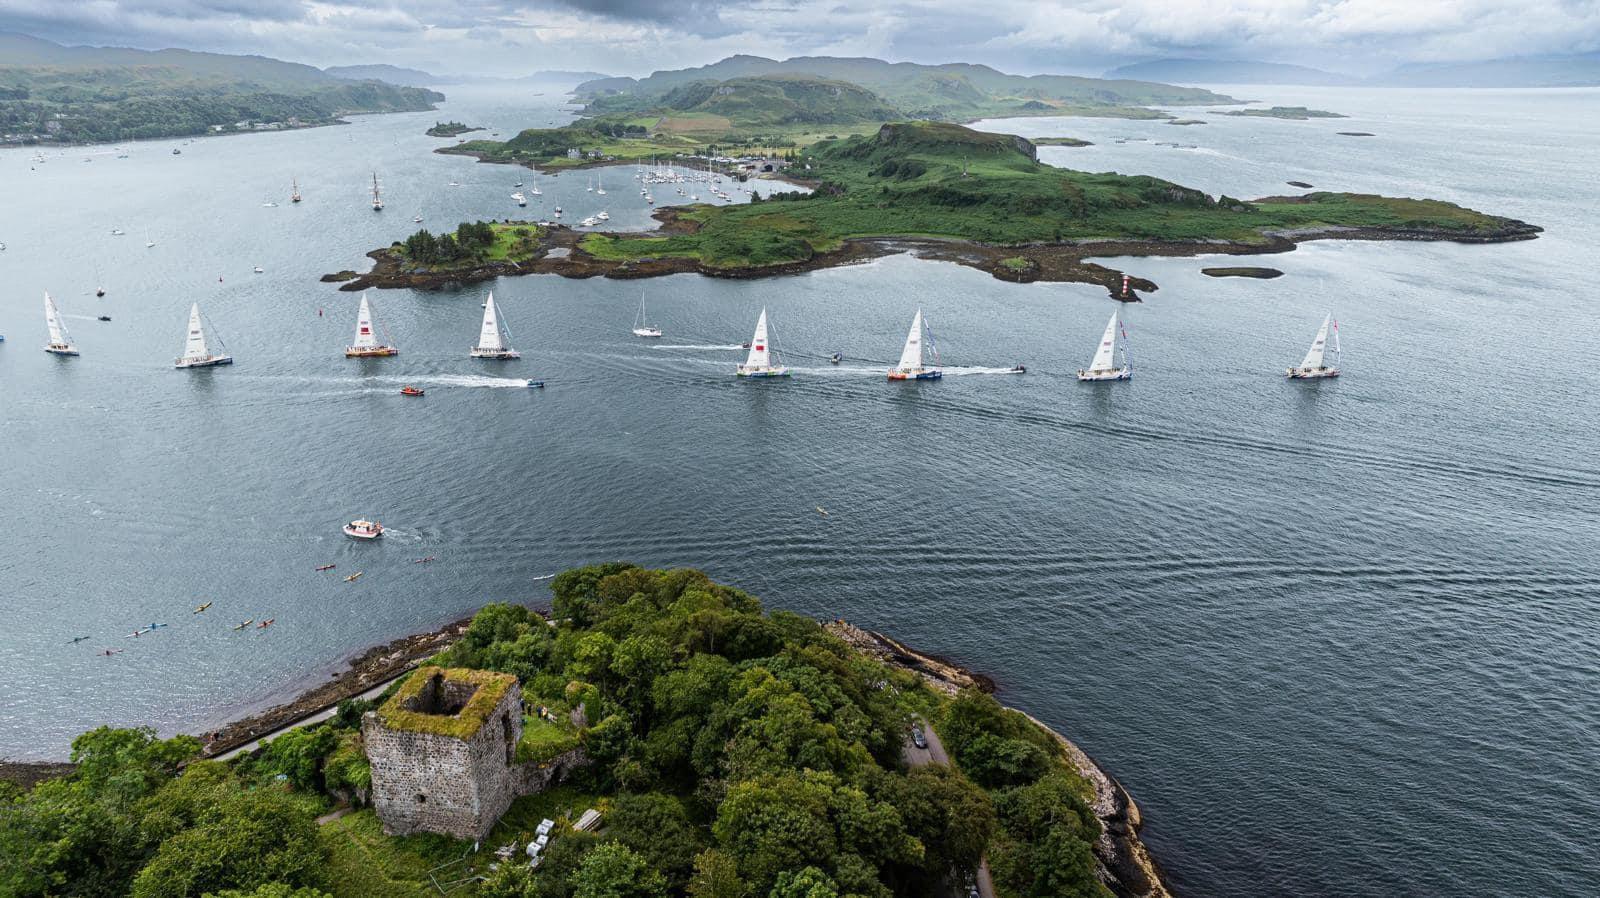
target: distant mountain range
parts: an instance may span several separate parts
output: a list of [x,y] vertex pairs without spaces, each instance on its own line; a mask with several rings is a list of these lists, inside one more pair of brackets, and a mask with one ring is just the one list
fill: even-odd
[[437,75],[426,71],[383,64],[328,67],[322,71],[335,77],[359,80],[377,80],[392,84],[423,87],[454,84],[582,82],[608,78],[604,73],[585,71],[542,70],[518,77],[457,76]]
[[1268,84],[1326,86],[1347,86],[1360,84],[1362,79],[1298,65],[1238,60],[1164,59],[1121,66],[1106,73],[1106,78],[1122,78],[1188,84]]
[[347,81],[310,66],[258,56],[238,56],[173,49],[150,51],[126,48],[65,46],[19,34],[0,33],[0,143],[113,141],[246,130],[270,130],[328,124],[344,114],[427,110],[445,97],[434,91],[373,80]]
[[1207,104],[1237,102],[1206,90],[1133,80],[1113,80],[1057,75],[1018,76],[1004,73],[987,66],[958,63],[935,65],[888,62],[872,58],[798,57],[782,61],[740,54],[706,66],[656,72],[644,79],[608,78],[580,84],[575,93],[592,99],[596,111],[623,111],[657,105],[676,90],[692,85],[715,85],[756,79],[811,79],[857,86],[879,97],[902,118],[958,120],[983,116],[1121,109],[1149,105]]
[[1361,78],[1298,65],[1237,60],[1164,59],[1126,65],[1106,72],[1107,78],[1131,78],[1185,84],[1261,84],[1323,86],[1446,87],[1545,87],[1600,85],[1600,53],[1572,55],[1516,58],[1456,63],[1410,64],[1380,75]]

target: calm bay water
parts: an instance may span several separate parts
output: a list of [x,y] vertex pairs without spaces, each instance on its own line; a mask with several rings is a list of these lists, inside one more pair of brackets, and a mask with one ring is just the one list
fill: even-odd
[[[1590,298],[1600,91],[1412,92],[1248,88],[1234,94],[1349,113],[1350,120],[1299,122],[1209,117],[1207,126],[1074,119],[990,123],[1019,134],[1084,136],[1095,147],[1041,151],[1053,164],[1156,175],[1234,197],[1286,192],[1285,179],[1329,189],[1435,196],[1545,225],[1541,240],[1501,246],[1322,242],[1261,261],[1288,273],[1277,281],[1208,280],[1201,259],[1115,261],[1163,287],[1127,314],[1139,376],[1108,388],[1075,383],[1112,306],[1097,287],[1003,284],[973,270],[903,257],[775,281],[507,279],[492,285],[524,359],[500,364],[468,360],[485,286],[454,293],[373,293],[402,356],[364,363],[342,359],[357,299],[315,279],[414,229],[518,212],[507,196],[521,171],[429,154],[426,124],[453,117],[503,132],[558,119],[558,97],[459,92],[437,113],[375,117],[315,131],[132,145],[126,160],[103,148],[0,153],[0,334],[0,611],[0,655],[18,675],[0,696],[0,756],[60,757],[74,733],[101,723],[198,730],[289,696],[364,646],[456,618],[488,600],[542,600],[542,575],[600,559],[697,566],[778,606],[876,627],[995,675],[1006,699],[1066,731],[1123,780],[1147,812],[1147,838],[1181,895],[1589,895],[1600,883],[1591,825],[1600,813],[1600,559],[1596,559],[1600,372],[1589,362],[1600,319]],[[958,375],[935,384],[889,385],[881,377],[920,303]],[[630,168],[611,169],[605,206],[574,176],[536,178],[571,220],[607,207],[617,227],[648,223]],[[730,374],[763,304],[798,374],[790,383],[742,383]],[[173,372],[188,304],[198,300],[239,361],[231,370]],[[1328,309],[1341,319],[1347,377],[1324,385],[1283,381]],[[43,354],[42,291],[56,294],[84,357],[62,361]],[[643,286],[666,338],[654,347],[627,333]],[[353,545],[337,526],[368,514],[394,529],[377,545]],[[362,186],[378,171],[389,209],[371,213]],[[153,620],[172,625],[134,640],[120,635]],[[271,618],[271,630],[231,631],[244,618]],[[428,389],[422,401],[396,394],[408,382]],[[1026,377],[988,373],[1023,361]],[[286,203],[292,175],[307,201]]]

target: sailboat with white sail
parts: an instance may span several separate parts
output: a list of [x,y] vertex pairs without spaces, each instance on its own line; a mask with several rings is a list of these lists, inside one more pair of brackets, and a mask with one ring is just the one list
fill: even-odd
[[300,203],[302,200],[302,196],[298,188],[297,179],[292,177],[291,203]]
[[355,342],[345,349],[345,357],[352,358],[382,357],[397,355],[399,350],[388,338],[386,329],[383,333],[383,340],[379,340],[378,334],[380,327],[376,321],[367,295],[363,293],[360,302]]
[[49,334],[49,341],[44,350],[58,356],[76,356],[81,355],[71,340],[55,302],[47,291],[44,295],[45,318]]
[[[1338,323],[1328,313],[1325,318],[1300,366],[1287,369],[1286,375],[1292,379],[1311,379],[1332,378],[1340,376],[1339,364],[1342,356],[1339,340]],[[1335,363],[1331,366],[1326,364],[1326,352],[1331,330]]]
[[519,359],[521,355],[509,346],[509,333],[504,331],[503,323],[498,320],[497,308],[491,290],[484,305],[484,310],[479,341],[470,351],[471,358],[490,359]]
[[663,336],[662,330],[658,327],[649,324],[645,307],[645,294],[641,289],[641,302],[632,331],[634,335],[647,338],[659,338]]
[[384,206],[380,191],[378,180],[374,171],[373,175],[372,198],[372,209],[376,212],[381,212]]
[[[943,370],[939,367],[937,346],[933,339],[931,328],[927,325],[920,307],[915,314],[898,364],[888,372],[888,380],[935,380],[943,378]],[[925,365],[924,359],[924,341],[933,350],[935,363],[932,367]]]
[[[1109,321],[1089,368],[1077,371],[1077,378],[1081,381],[1119,381],[1131,379],[1132,373],[1131,359],[1128,354],[1126,333],[1121,324],[1119,314],[1114,312]],[[1120,349],[1121,363],[1116,359]]]
[[767,311],[764,307],[760,314],[753,337],[749,345],[749,353],[745,362],[736,368],[737,375],[743,377],[779,377],[790,376],[789,368],[776,364],[777,354],[774,347],[769,344],[769,331]]
[[183,354],[175,360],[174,365],[178,369],[209,367],[233,364],[233,358],[228,354],[220,339],[214,337],[216,348],[211,347],[212,340],[208,339],[201,314],[196,302],[191,308],[188,324],[188,329]]

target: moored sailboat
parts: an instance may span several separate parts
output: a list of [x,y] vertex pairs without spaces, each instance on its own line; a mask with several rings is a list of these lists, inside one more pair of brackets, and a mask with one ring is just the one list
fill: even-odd
[[78,356],[80,353],[72,342],[53,299],[47,291],[44,295],[44,303],[46,322],[49,334],[49,341],[44,350],[58,356]]
[[375,172],[373,174],[372,201],[372,209],[376,212],[382,211],[384,206]]
[[174,361],[175,368],[190,368],[209,367],[233,364],[233,358],[226,351],[220,340],[216,340],[219,352],[212,349],[206,335],[201,314],[196,302],[191,308],[185,345],[183,354]]
[[790,372],[787,367],[776,364],[776,351],[769,343],[767,310],[763,308],[759,317],[746,361],[736,368],[736,375],[743,377],[778,377],[789,376]]
[[367,296],[363,293],[360,302],[355,342],[346,348],[345,353],[346,358],[358,358],[392,356],[398,354],[398,348],[390,342],[386,330],[382,342],[378,337],[378,327]]
[[[888,372],[888,380],[933,380],[942,378],[942,369],[938,365],[937,347],[932,338],[931,329],[926,324],[920,307],[915,314],[898,364]],[[935,365],[931,367],[924,365],[923,346],[924,331],[926,331],[928,344],[934,349]]]
[[[1114,312],[1109,321],[1090,366],[1077,372],[1077,378],[1081,381],[1118,381],[1131,379],[1132,371],[1131,360],[1128,356],[1126,334],[1121,325],[1119,314]],[[1117,353],[1120,348],[1122,355],[1122,364],[1117,364]]]
[[298,188],[297,179],[292,178],[292,189],[290,198],[292,203],[298,203],[302,201],[302,197]]
[[491,290],[484,305],[484,314],[478,343],[471,349],[470,356],[474,358],[491,359],[515,359],[521,355],[510,347],[508,341],[508,334],[504,333],[497,315],[497,310]]
[[645,307],[645,296],[642,289],[640,307],[632,331],[635,336],[650,338],[659,338],[664,334],[660,328],[649,324]]
[[[1330,312],[1325,318],[1300,366],[1287,369],[1286,375],[1292,379],[1317,379],[1338,377],[1340,373],[1339,364],[1341,353],[1337,321],[1332,319]],[[1332,367],[1326,364],[1325,357],[1331,327],[1335,363]]]

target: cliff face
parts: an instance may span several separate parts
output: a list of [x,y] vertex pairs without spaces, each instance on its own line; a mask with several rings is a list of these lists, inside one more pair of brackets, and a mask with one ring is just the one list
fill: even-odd
[[[1095,846],[1099,878],[1118,898],[1172,898],[1149,851],[1138,836],[1143,821],[1138,807],[1120,783],[1070,740],[1030,715],[1029,719],[1056,738],[1079,773],[1094,786],[1095,798],[1091,806],[1102,825],[1102,834]],[[976,688],[993,693],[993,681],[944,659],[921,653],[887,636],[849,624],[841,619],[824,624],[828,631],[859,650],[887,663],[916,673],[934,688],[952,696],[963,688]]]

